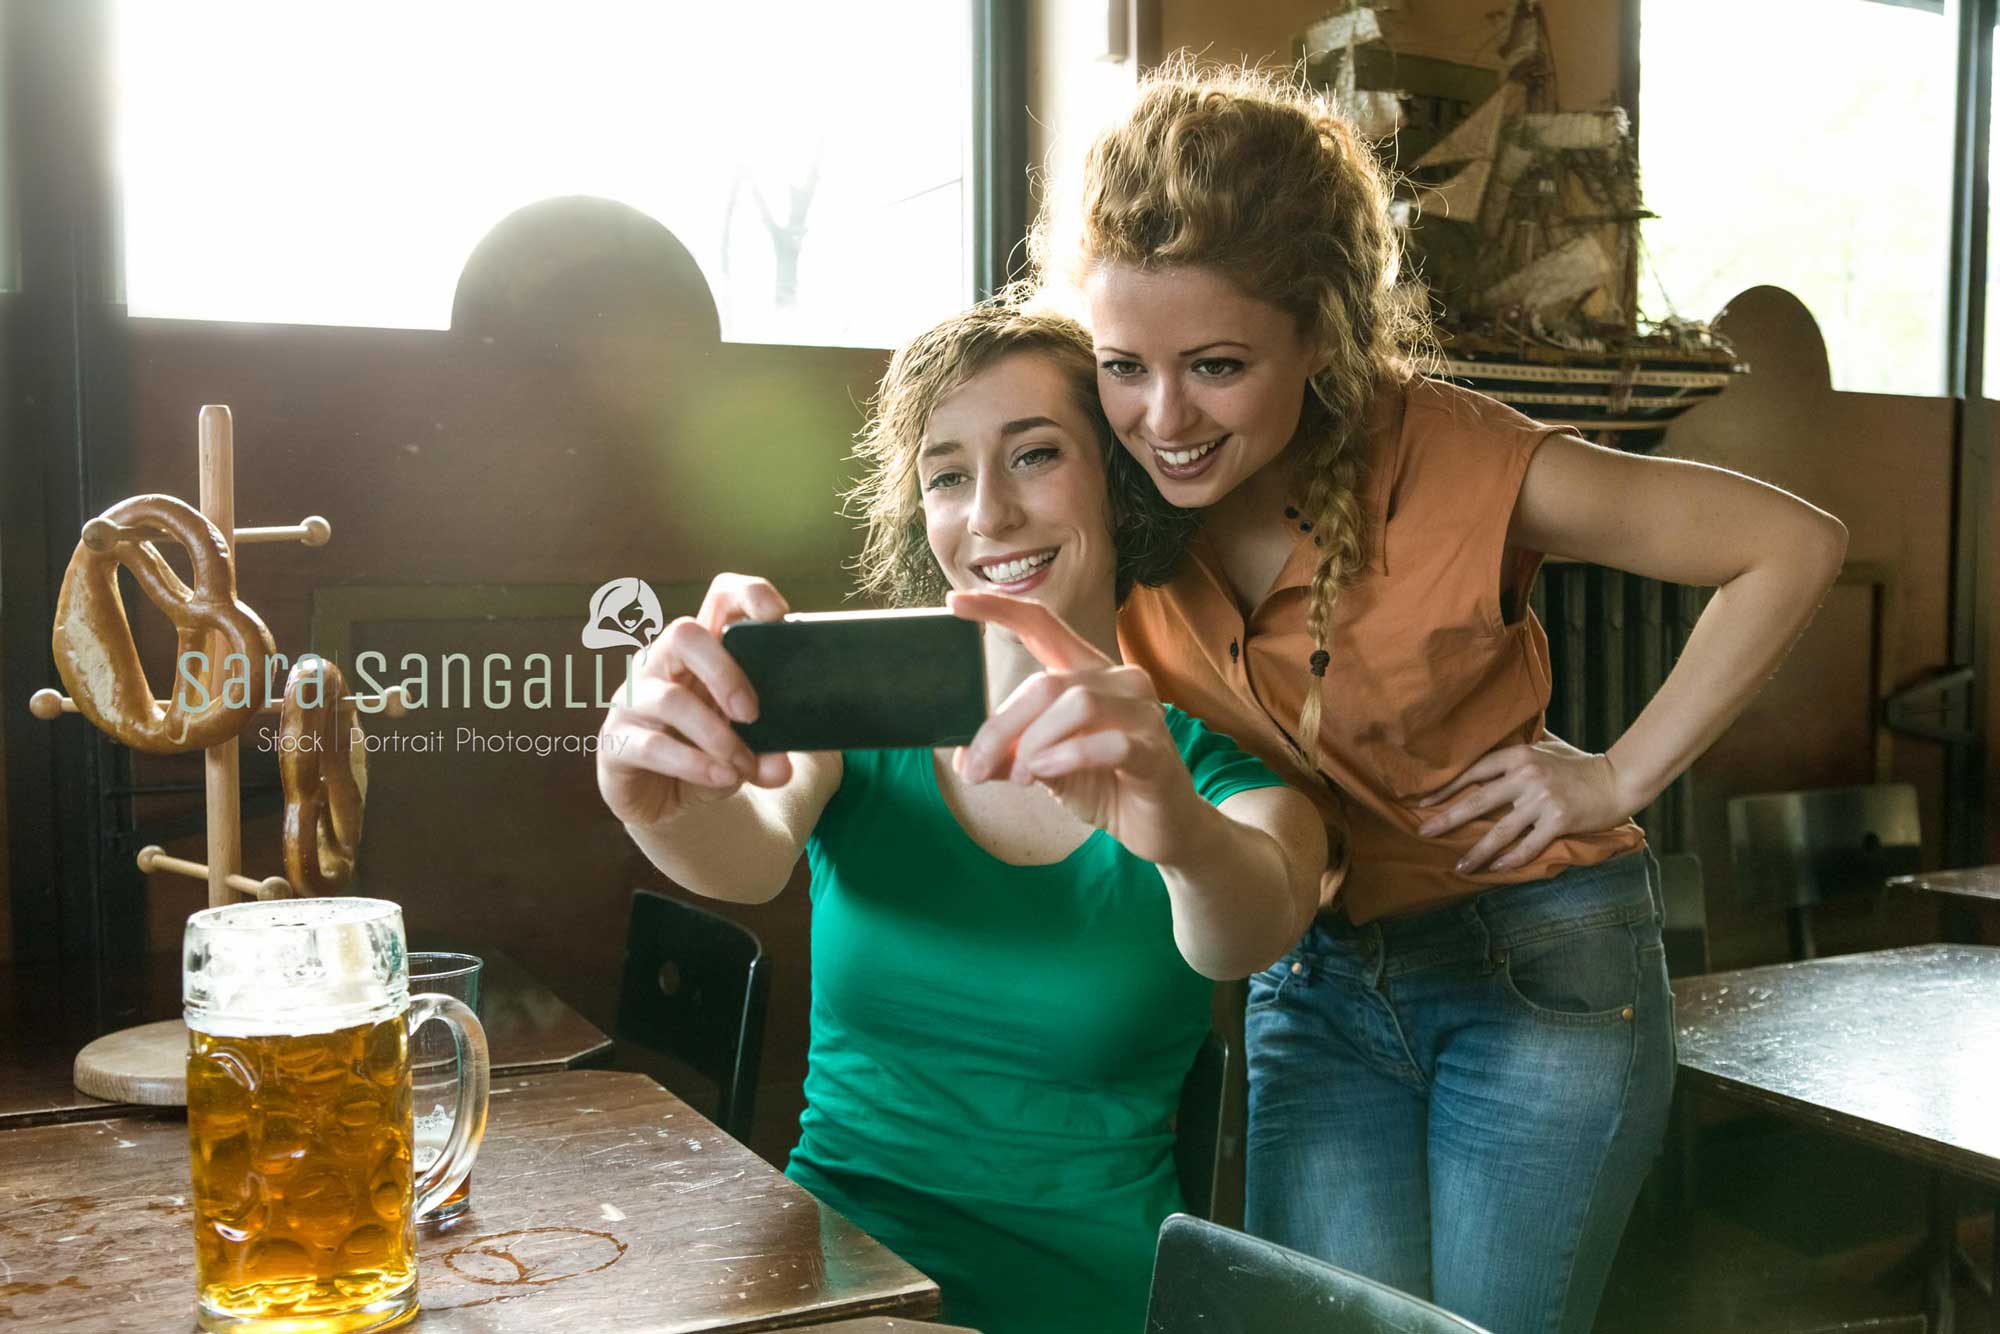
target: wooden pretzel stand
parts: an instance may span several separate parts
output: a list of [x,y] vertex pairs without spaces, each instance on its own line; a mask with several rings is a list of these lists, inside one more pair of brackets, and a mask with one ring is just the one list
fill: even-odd
[[[331,539],[331,524],[317,515],[283,527],[235,527],[232,417],[227,405],[207,405],[199,413],[200,514],[171,497],[145,496],[122,501],[85,525],[58,603],[53,649],[70,695],[45,688],[30,698],[31,713],[46,721],[79,712],[123,745],[166,755],[198,748],[204,753],[207,861],[198,863],[168,856],[152,845],[137,853],[138,867],[207,880],[209,907],[257,899],[337,894],[351,874],[365,794],[365,746],[351,746],[357,705],[398,718],[407,712],[397,687],[373,697],[347,697],[337,667],[307,655],[293,668],[282,703],[267,698],[267,658],[276,651],[262,622],[235,597],[235,554],[242,543],[291,541],[319,547]],[[175,1018],[108,1034],[83,1047],[74,1064],[74,1083],[81,1092],[110,1101],[184,1106],[187,1028]],[[238,736],[257,715],[280,711],[287,739],[314,734],[321,746],[288,747],[280,757],[285,793],[285,875],[256,879],[241,874],[241,820]],[[168,701],[156,700],[139,664],[116,583],[122,565],[177,626],[179,655],[198,649],[207,654],[207,707],[188,711],[178,675]],[[227,705],[225,657],[242,653],[257,699]],[[161,536],[186,546],[194,566],[195,588],[182,583],[152,545]]]

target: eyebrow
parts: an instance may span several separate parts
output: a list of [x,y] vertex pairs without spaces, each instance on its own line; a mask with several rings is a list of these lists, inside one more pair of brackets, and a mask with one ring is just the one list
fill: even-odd
[[[1034,429],[1049,428],[1061,429],[1060,424],[1047,416],[1031,416],[1008,421],[1001,426],[999,433],[1002,438],[1014,436]],[[958,441],[942,441],[924,448],[920,453],[920,460],[927,460],[935,456],[955,451],[962,447]]]
[[[1215,341],[1181,351],[1177,355],[1182,358],[1194,357],[1204,352],[1224,347],[1233,347],[1252,352],[1251,345],[1235,340],[1225,340]],[[1136,354],[1123,349],[1106,345],[1096,348],[1098,355],[1109,354],[1136,358]]]

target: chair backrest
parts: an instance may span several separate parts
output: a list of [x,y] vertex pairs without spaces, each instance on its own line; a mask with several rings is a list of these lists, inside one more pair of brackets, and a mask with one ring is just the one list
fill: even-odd
[[1419,1299],[1277,1245],[1207,1221],[1177,1214],[1166,1220],[1160,1231],[1145,1334],[1486,1334],[1479,1327]]
[[1696,976],[1709,972],[1705,889],[1700,858],[1690,853],[1660,855],[1664,918],[1662,933],[1667,970],[1670,977]]
[[668,1053],[714,1082],[719,1089],[716,1122],[739,1142],[747,1140],[753,1123],[769,985],[761,941],[748,927],[652,890],[638,889],[633,894],[615,1036]]
[[1231,1051],[1225,1039],[1212,1032],[1207,1035],[1183,1084],[1176,1120],[1175,1165],[1187,1213],[1204,1219],[1213,1218],[1221,1163],[1221,1135],[1227,1092]]
[[1916,791],[1909,783],[1742,795],[1728,802],[1733,877],[1739,899],[1755,907],[1803,908],[1842,894],[1880,892],[1889,877],[1918,871],[1921,859],[1921,834]]

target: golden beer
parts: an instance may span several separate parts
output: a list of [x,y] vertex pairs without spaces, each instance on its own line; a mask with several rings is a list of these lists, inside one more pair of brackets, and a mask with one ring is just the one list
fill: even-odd
[[[189,918],[184,947],[183,1000],[190,1041],[187,1078],[198,1325],[213,1334],[358,1334],[400,1324],[417,1311],[416,1213],[442,1199],[468,1173],[484,1128],[489,1077],[485,1038],[472,1011],[456,998],[433,994],[409,997],[402,919],[397,905],[367,898],[252,902],[210,909]],[[427,1171],[415,1168],[411,1033],[434,1018],[449,1025],[458,1077],[451,1132]]]
[[199,1302],[238,1318],[304,1321],[328,1331],[368,1328],[412,1288],[417,1277],[412,1212],[411,1091],[404,1020],[398,1015],[324,1034],[230,1037],[194,1032],[187,1075]]

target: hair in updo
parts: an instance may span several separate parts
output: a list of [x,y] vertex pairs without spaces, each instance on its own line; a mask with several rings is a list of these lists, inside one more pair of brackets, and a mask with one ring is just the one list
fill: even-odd
[[1081,213],[1064,236],[1066,219],[1045,208],[1030,245],[1039,283],[1072,287],[1106,264],[1156,270],[1187,266],[1215,269],[1248,295],[1288,312],[1317,354],[1297,433],[1289,447],[1299,504],[1320,552],[1310,588],[1311,673],[1296,739],[1316,767],[1330,612],[1340,591],[1365,565],[1371,540],[1362,501],[1367,411],[1380,389],[1414,374],[1415,359],[1431,345],[1427,303],[1419,288],[1399,281],[1401,242],[1389,216],[1390,182],[1373,149],[1327,98],[1274,71],[1202,66],[1182,52],[1145,77],[1129,116],[1097,136],[1086,157]]
[[950,317],[905,344],[894,355],[873,399],[852,456],[864,465],[862,476],[845,495],[847,513],[864,524],[864,545],[857,563],[859,590],[895,606],[941,605],[950,586],[928,545],[917,465],[927,423],[938,404],[958,387],[1009,356],[1028,353],[1044,357],[1065,374],[1075,405],[1091,428],[1105,465],[1116,572],[1116,599],[1121,603],[1135,584],[1159,585],[1169,578],[1200,515],[1166,503],[1138,463],[1119,444],[1099,403],[1093,342],[1081,323],[1053,311],[1024,309],[1005,297],[991,299]]

